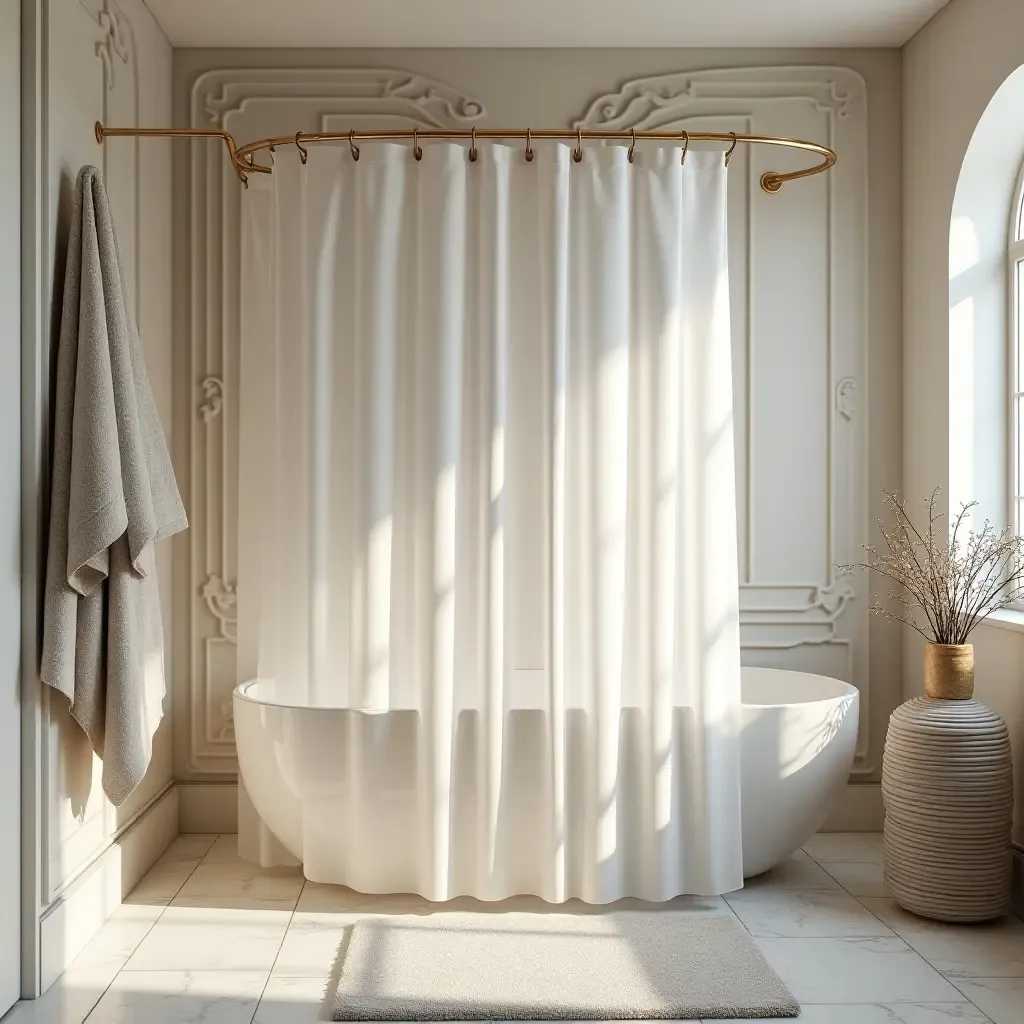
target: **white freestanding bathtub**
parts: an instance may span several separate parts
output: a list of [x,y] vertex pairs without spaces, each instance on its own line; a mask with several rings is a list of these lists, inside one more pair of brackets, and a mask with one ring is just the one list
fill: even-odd
[[[823,823],[848,778],[854,755],[858,726],[858,692],[852,685],[830,678],[796,671],[743,667],[742,808],[744,877],[763,873],[800,847]],[[234,722],[240,769],[245,792],[263,823],[290,856],[306,865],[308,878],[330,882],[330,870],[310,870],[303,846],[304,831],[327,821],[338,823],[347,762],[343,738],[352,735],[345,718],[360,713],[330,707],[300,707],[274,703],[273,684],[256,680],[239,685],[234,692]],[[381,778],[379,792],[369,799],[379,801],[380,814],[388,814],[388,795],[400,787],[401,762],[408,762],[415,712],[392,712],[386,715],[363,716],[357,736],[361,746],[385,742],[394,745],[395,786]]]

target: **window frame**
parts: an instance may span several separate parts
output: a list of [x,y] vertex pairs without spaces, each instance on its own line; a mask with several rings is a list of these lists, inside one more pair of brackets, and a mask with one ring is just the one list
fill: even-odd
[[[1009,523],[1018,536],[1024,535],[1024,476],[1021,471],[1022,461],[1022,440],[1021,421],[1024,408],[1024,318],[1021,314],[1024,309],[1024,165],[1018,175],[1012,202],[1007,245],[1007,322],[1009,339],[1008,378],[1009,463],[1007,477]],[[1024,608],[1023,602],[1015,602],[1015,607]]]

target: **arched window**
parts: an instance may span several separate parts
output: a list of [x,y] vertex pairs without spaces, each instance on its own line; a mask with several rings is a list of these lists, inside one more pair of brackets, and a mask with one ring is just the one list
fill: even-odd
[[1011,520],[1018,534],[1024,533],[1024,168],[1022,168],[1015,191],[1009,232],[1008,261],[1009,299],[1008,322],[1010,328],[1011,380],[1010,412],[1011,416],[1011,449],[1012,461],[1009,490],[1012,498]]

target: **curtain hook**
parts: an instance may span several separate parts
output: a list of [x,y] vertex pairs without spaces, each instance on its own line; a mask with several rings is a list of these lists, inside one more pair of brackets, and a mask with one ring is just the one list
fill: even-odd
[[418,142],[418,127],[414,127],[413,134],[413,141],[414,145],[413,152],[415,160],[420,161],[423,155],[423,151]]
[[276,163],[276,159],[275,156],[276,148],[274,145],[268,145],[268,152],[271,157],[271,164],[273,167]]
[[629,163],[634,163],[634,154],[636,142],[636,135],[635,128],[631,128],[631,142],[628,151],[627,158]]
[[730,132],[732,140],[731,146],[726,152],[724,156],[724,162],[726,167],[728,167],[732,156],[737,144],[738,139],[735,132]]
[[582,161],[583,154],[582,153],[582,138],[581,129],[577,126],[577,144],[572,155],[574,162],[578,163]]
[[688,131],[683,130],[681,134],[683,138],[683,145],[681,155],[681,165],[685,165],[685,162],[688,150],[689,140],[689,136]]
[[298,150],[299,151],[301,163],[305,166],[308,156],[307,150],[300,144],[301,132],[296,132],[294,143]]
[[349,136],[350,149],[353,160],[358,161],[360,156],[360,148],[355,143],[354,134],[354,130],[350,129]]
[[534,152],[532,146],[532,141],[531,130],[528,126],[526,130],[526,139],[525,158],[527,162],[532,162],[534,158]]
[[471,131],[471,147],[468,155],[470,162],[475,162],[478,157],[478,153],[476,145],[476,129],[474,125]]

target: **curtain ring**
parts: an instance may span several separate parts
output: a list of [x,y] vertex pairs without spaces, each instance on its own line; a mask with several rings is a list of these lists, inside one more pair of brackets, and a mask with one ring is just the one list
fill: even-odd
[[349,136],[350,149],[353,160],[358,161],[360,156],[360,148],[355,144],[354,137],[354,130],[350,129]]
[[726,167],[728,167],[732,156],[737,144],[738,139],[735,132],[730,132],[732,143],[730,147],[726,152],[724,156],[724,162]]
[[635,128],[631,128],[631,142],[628,151],[627,158],[629,163],[634,163],[634,154],[636,142],[636,137]]
[[528,126],[526,130],[526,137],[525,160],[528,162],[532,162],[534,158],[534,152],[532,146],[532,141],[531,130]]
[[415,160],[420,161],[423,155],[423,151],[418,142],[418,127],[414,127],[413,134],[413,141],[414,145],[413,152]]
[[681,165],[685,165],[685,161],[688,149],[689,141],[689,134],[686,130],[682,131],[683,145],[681,155]]
[[476,145],[476,129],[474,125],[471,131],[471,147],[468,155],[470,162],[475,162],[478,157],[478,153]]
[[574,162],[578,163],[582,161],[583,154],[582,153],[582,138],[581,129],[577,126],[577,144],[573,152],[572,157]]
[[301,163],[305,166],[308,156],[307,150],[300,144],[301,132],[296,132],[294,143],[299,152]]
[[276,160],[274,155],[276,151],[276,147],[273,145],[268,145],[268,152],[271,157],[271,164],[272,166],[276,164]]

